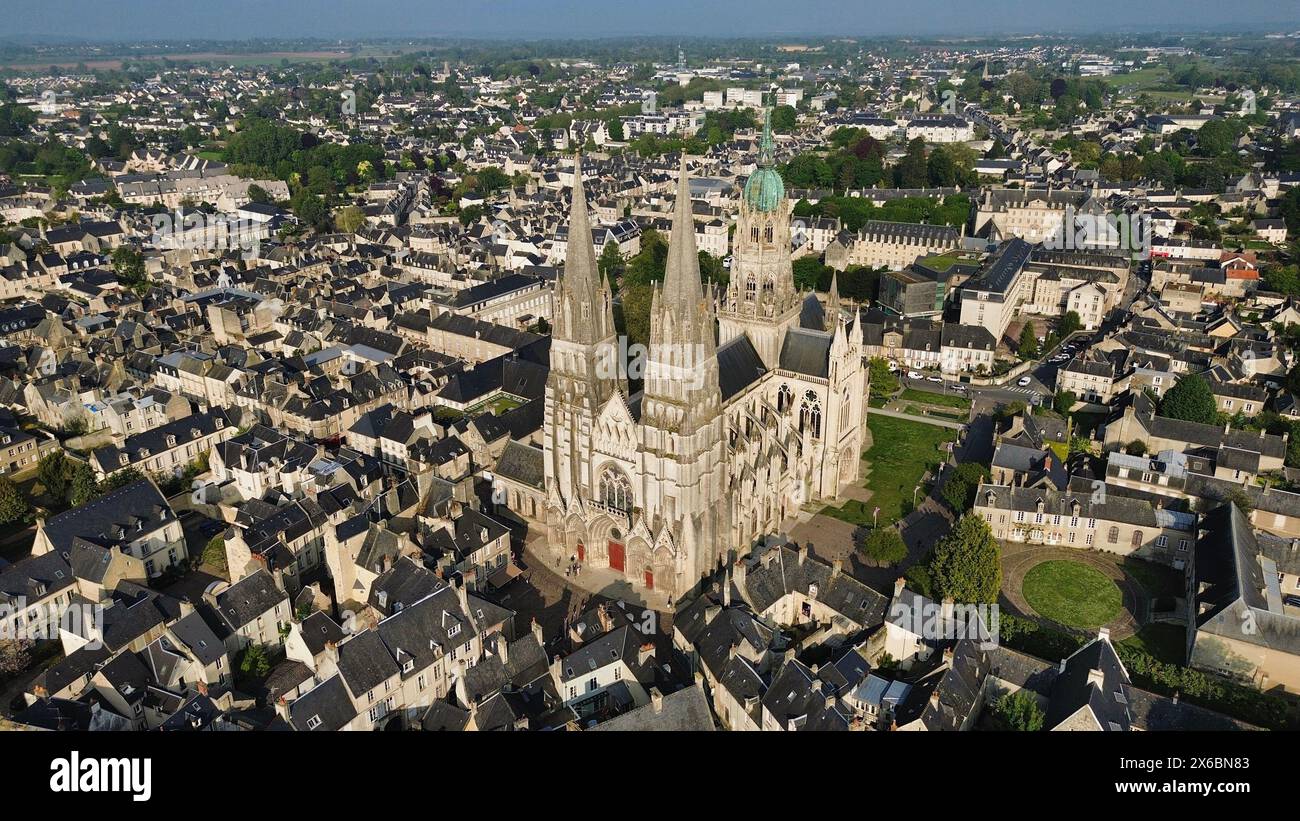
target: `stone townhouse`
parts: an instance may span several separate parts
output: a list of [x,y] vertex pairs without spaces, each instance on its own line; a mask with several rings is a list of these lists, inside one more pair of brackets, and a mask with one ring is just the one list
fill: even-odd
[[172,565],[187,562],[188,556],[182,526],[165,498],[150,479],[142,479],[110,492],[86,504],[44,520],[38,519],[32,554],[37,556],[52,552],[72,556],[75,543],[82,541],[101,548],[123,552],[142,561],[148,577],[155,578]]
[[1196,535],[1196,515],[1156,506],[1145,499],[1125,497],[1113,492],[1061,491],[1043,487],[1026,488],[981,484],[976,498],[974,512],[986,521],[996,538],[1025,543],[1101,550],[1182,567],[1188,560]]
[[110,445],[94,450],[90,462],[98,478],[102,479],[127,468],[134,468],[144,473],[179,475],[193,462],[209,453],[214,447],[236,435],[239,429],[231,423],[223,409],[194,414],[156,428],[127,436],[120,444]]

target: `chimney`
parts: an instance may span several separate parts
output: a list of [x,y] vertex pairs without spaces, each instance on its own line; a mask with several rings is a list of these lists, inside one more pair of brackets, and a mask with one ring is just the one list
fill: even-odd
[[945,597],[941,603],[941,612],[944,623],[947,624],[952,621],[954,614],[954,599],[951,597]]
[[463,582],[457,585],[454,585],[461,610],[466,616],[469,616],[470,610],[468,603],[467,589]]
[[647,662],[655,656],[655,648],[653,643],[645,643],[640,646],[638,652],[638,664],[644,666]]
[[663,696],[658,688],[652,687],[649,693],[651,701],[652,710],[656,714],[662,713],[663,700]]
[[929,699],[930,704],[933,708],[938,709],[940,705],[940,697],[937,688],[931,692]]
[[954,659],[954,653],[952,647],[945,647],[942,653],[942,659],[945,666],[951,667]]
[[732,569],[728,567],[723,580],[723,601],[724,607],[731,607]]
[[802,566],[808,554],[811,544],[800,545],[796,544],[797,562],[799,566]]
[[1172,697],[1172,703],[1176,705],[1178,704],[1180,697],[1180,691],[1176,690]]
[[905,588],[905,577],[900,576],[895,579],[893,596],[895,599],[900,596]]
[[731,660],[735,659],[737,655],[737,645],[733,644],[728,647],[728,659]]
[[530,629],[532,634],[540,647],[544,647],[543,633],[542,628],[536,618],[531,619]]
[[1088,684],[1096,686],[1100,691],[1104,686],[1104,673],[1099,669],[1090,669],[1088,673]]
[[1059,664],[1058,669],[1058,673],[1062,674],[1066,672],[1067,662],[1067,658],[1062,658]]
[[820,693],[822,690],[822,681],[819,679],[814,679],[811,683],[810,690],[814,693]]
[[1110,633],[1109,628],[1103,627],[1098,630],[1098,638],[1105,641],[1110,642]]
[[830,710],[834,709],[836,701],[835,695],[831,694],[826,696],[825,703],[825,709]]
[[836,558],[832,563],[832,570],[831,577],[834,578],[838,576],[842,573],[842,559]]
[[743,559],[736,562],[734,566],[733,578],[737,589],[743,593],[744,588],[747,576],[747,564]]
[[496,636],[496,652],[503,666],[508,665],[508,642],[502,634],[498,633]]

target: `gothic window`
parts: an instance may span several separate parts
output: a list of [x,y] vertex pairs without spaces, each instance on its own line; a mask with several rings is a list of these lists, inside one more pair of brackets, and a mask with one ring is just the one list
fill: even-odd
[[773,241],[773,228],[770,224],[765,227],[764,233],[764,237],[765,241],[769,243]]
[[770,277],[765,277],[763,283],[763,290],[765,294],[771,294],[774,290],[774,280]]
[[777,400],[777,409],[778,413],[784,413],[791,409],[793,405],[793,400],[792,393],[787,385],[781,385],[778,391]]
[[757,242],[759,238],[759,229],[757,225],[751,227],[751,240]]
[[607,506],[626,512],[632,509],[634,500],[631,485],[625,474],[616,469],[606,468],[602,473],[599,483],[600,500]]
[[751,300],[754,299],[756,292],[756,282],[751,278],[746,281],[746,297]]
[[814,391],[807,391],[801,405],[799,421],[799,429],[801,433],[807,428],[811,428],[813,438],[820,438],[821,433],[822,413],[820,403]]

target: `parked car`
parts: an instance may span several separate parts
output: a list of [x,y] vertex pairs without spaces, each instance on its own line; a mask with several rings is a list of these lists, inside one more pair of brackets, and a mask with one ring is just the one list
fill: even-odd
[[909,371],[907,374],[907,378],[915,380],[920,380],[924,378],[924,376],[922,373],[915,371]]
[[926,377],[927,381],[938,383],[940,383],[943,381],[941,377],[936,375],[930,375]]
[[1284,597],[1284,604],[1294,607],[1300,607],[1300,596],[1292,594]]
[[1026,387],[1030,385],[1032,380],[1030,376],[1024,376],[1018,380],[1017,385],[1021,387]]

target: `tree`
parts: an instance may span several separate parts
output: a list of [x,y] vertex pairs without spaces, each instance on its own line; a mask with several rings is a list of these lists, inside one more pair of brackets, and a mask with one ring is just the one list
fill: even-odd
[[68,463],[63,450],[57,450],[48,454],[38,462],[36,477],[38,482],[45,488],[46,494],[53,503],[61,504],[67,499],[68,483]]
[[126,467],[106,477],[98,484],[97,491],[99,496],[146,478],[136,467]]
[[265,647],[259,644],[249,644],[241,655],[238,668],[244,676],[261,679],[270,673],[270,660]]
[[597,261],[599,271],[604,278],[613,283],[623,266],[623,259],[617,242],[610,241],[605,243],[600,256]]
[[1215,424],[1217,419],[1217,406],[1213,393],[1204,378],[1195,374],[1190,374],[1181,378],[1174,387],[1166,393],[1160,407],[1160,414],[1164,417],[1207,424]]
[[1039,354],[1039,347],[1033,324],[1027,322],[1023,327],[1019,337],[1019,341],[1017,352],[1021,359],[1028,360],[1036,358]]
[[32,657],[32,642],[23,640],[0,639],[0,680],[25,671],[31,663]]
[[68,500],[71,507],[78,507],[87,503],[95,498],[97,494],[96,481],[91,467],[86,462],[76,461],[72,463],[69,495]]
[[1005,694],[994,703],[991,716],[998,729],[1009,731],[1034,732],[1042,730],[1045,719],[1045,715],[1032,692],[1025,688],[1012,693]]
[[1074,405],[1078,401],[1077,396],[1073,391],[1066,390],[1058,392],[1055,396],[1053,407],[1056,412],[1064,416],[1069,414]]
[[931,569],[938,595],[966,603],[995,603],[1001,586],[1000,547],[987,523],[980,517],[972,513],[963,516],[949,534],[939,541],[935,549]]
[[1222,502],[1231,503],[1237,506],[1244,516],[1249,517],[1254,509],[1253,503],[1249,495],[1241,487],[1234,487],[1220,497]]
[[896,375],[889,369],[887,360],[882,357],[873,357],[869,362],[869,383],[872,393],[878,396],[887,396],[897,392],[899,385]]
[[982,464],[975,462],[964,462],[949,470],[941,488],[941,497],[955,513],[961,514],[970,509],[980,485],[987,477],[987,472]]
[[892,527],[876,528],[869,533],[863,544],[863,552],[870,558],[879,564],[896,565],[906,558],[908,551],[907,547],[897,529]]
[[121,282],[129,288],[142,295],[149,288],[149,280],[145,271],[143,256],[139,250],[129,245],[121,245],[113,250],[110,257],[113,269]]
[[250,184],[247,189],[247,195],[251,202],[265,204],[271,202],[271,195],[263,188],[256,184]]
[[1079,314],[1075,311],[1071,310],[1066,313],[1062,319],[1058,329],[1058,333],[1061,338],[1067,337],[1071,334],[1076,332],[1082,328],[1082,323]]
[[0,524],[9,524],[19,520],[27,514],[30,508],[29,504],[12,481],[6,477],[0,477]]

